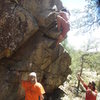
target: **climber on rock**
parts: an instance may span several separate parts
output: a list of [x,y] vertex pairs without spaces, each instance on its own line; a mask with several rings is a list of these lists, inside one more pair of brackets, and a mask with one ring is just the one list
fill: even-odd
[[67,36],[67,32],[70,30],[70,26],[69,22],[70,12],[64,8],[64,9],[61,10],[57,16],[57,21],[58,31],[61,31],[60,35],[58,36],[56,46],[58,46],[58,44],[64,40]]

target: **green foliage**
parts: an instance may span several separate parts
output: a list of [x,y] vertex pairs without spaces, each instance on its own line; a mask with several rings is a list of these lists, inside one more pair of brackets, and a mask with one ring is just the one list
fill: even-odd
[[71,70],[72,68],[72,73],[75,74],[80,71],[81,67],[81,62],[82,64],[81,59],[82,55],[86,54],[86,56],[84,56],[83,63],[83,67],[86,68],[90,68],[92,70],[96,70],[99,74],[100,72],[99,73],[100,69],[100,60],[99,62],[100,56],[100,52],[90,52],[78,50],[73,50],[75,49],[68,44],[67,45],[65,40],[62,44],[67,52],[69,53],[72,59]]
[[72,48],[74,47],[72,47],[65,43],[67,42],[65,40],[62,44],[65,49],[70,55],[72,59],[71,69],[73,73],[74,73],[78,72],[76,71],[80,69],[80,57],[82,53],[81,51],[77,51]]
[[100,57],[100,53],[98,52],[96,53],[89,53],[89,54],[85,59],[85,61],[84,61],[86,65],[90,67],[92,69],[98,69],[100,64],[99,61]]

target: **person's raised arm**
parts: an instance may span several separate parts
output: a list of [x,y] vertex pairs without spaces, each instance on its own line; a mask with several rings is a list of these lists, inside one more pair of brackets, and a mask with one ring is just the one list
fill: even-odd
[[78,80],[80,80],[80,81],[85,88],[86,90],[88,87],[88,86],[83,80],[79,74],[78,75]]
[[80,75],[78,73],[78,80],[80,80],[80,81],[84,86],[84,82]]

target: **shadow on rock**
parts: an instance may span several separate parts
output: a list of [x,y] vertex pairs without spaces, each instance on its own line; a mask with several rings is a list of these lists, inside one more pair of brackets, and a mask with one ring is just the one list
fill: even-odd
[[58,88],[56,89],[51,93],[49,93],[45,95],[45,99],[43,100],[61,100],[61,97],[63,97],[65,93],[60,89]]

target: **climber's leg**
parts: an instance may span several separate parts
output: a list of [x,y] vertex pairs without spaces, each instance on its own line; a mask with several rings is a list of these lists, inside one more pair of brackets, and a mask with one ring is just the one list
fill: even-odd
[[58,45],[58,44],[62,42],[67,36],[68,35],[63,36],[62,34],[60,35],[59,36],[56,43],[56,48]]
[[58,44],[64,40],[64,39],[63,35],[59,35],[58,40],[57,38],[56,46],[58,46]]

